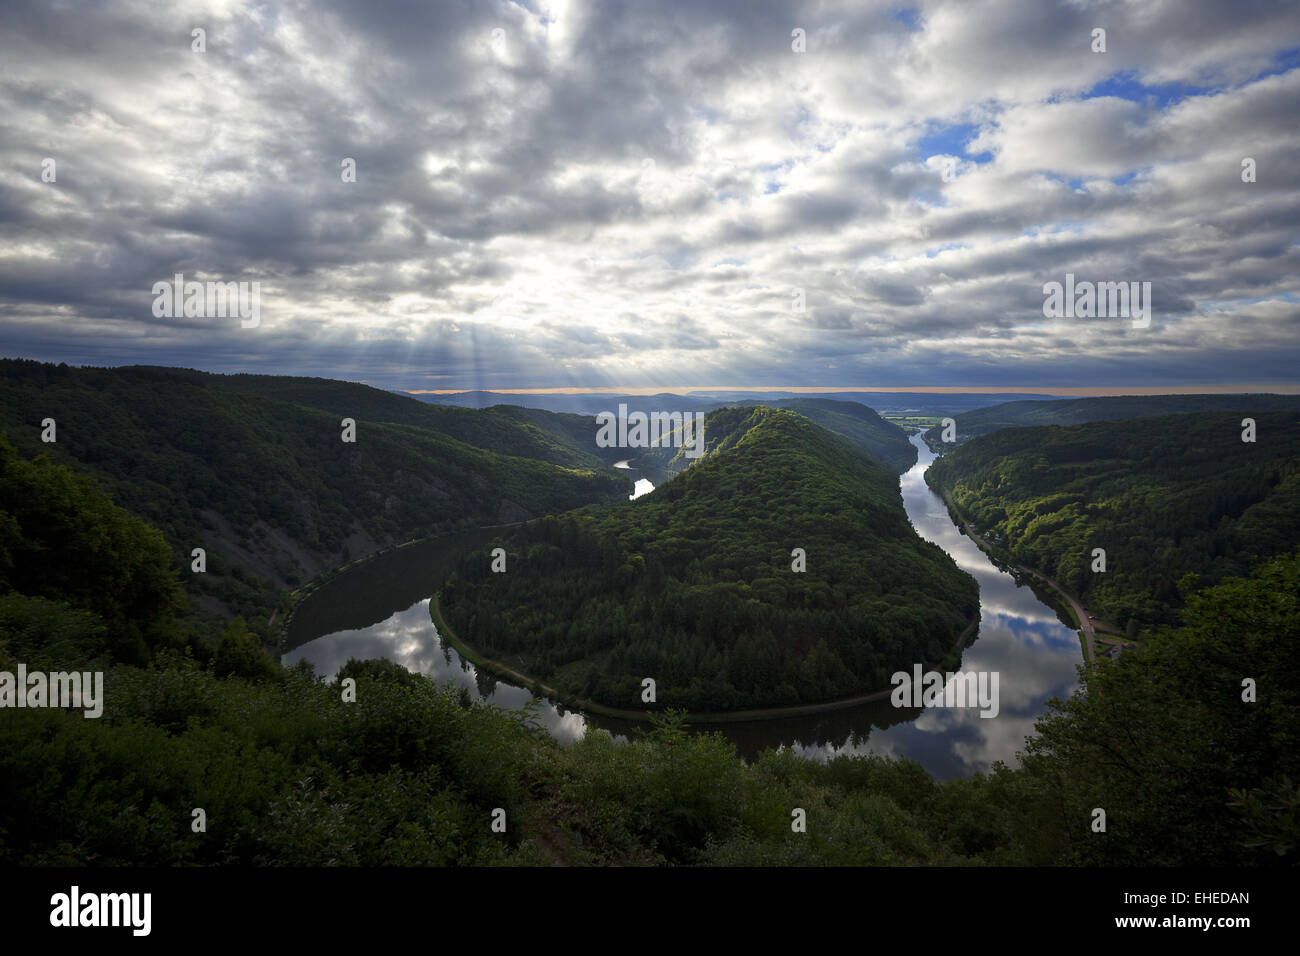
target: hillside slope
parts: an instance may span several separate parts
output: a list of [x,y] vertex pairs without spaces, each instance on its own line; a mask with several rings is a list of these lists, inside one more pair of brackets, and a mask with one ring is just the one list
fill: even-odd
[[[208,609],[265,617],[276,602],[275,592],[387,544],[465,527],[507,523],[626,496],[630,482],[575,445],[572,429],[586,426],[578,417],[549,431],[511,411],[442,409],[362,386],[308,379],[211,375],[194,371],[151,368],[83,369],[0,360],[0,428],[25,456],[41,453],[95,474],[118,503],[162,530],[190,591]],[[207,574],[189,574],[191,549],[207,551]],[[57,421],[57,443],[42,443],[40,422],[48,417]],[[340,422],[345,416],[356,420],[356,443],[343,443]]]
[[[720,409],[705,419],[709,451],[700,461],[645,498],[536,523],[503,535],[508,572],[492,573],[486,550],[468,555],[443,589],[442,608],[455,632],[477,649],[570,695],[618,707],[639,707],[642,678],[657,680],[657,704],[709,711],[815,702],[882,689],[894,670],[944,658],[978,609],[978,587],[941,549],[917,536],[904,511],[896,474],[849,443],[794,412],[761,407]],[[792,571],[794,548],[806,551],[806,572]]]
[[592,416],[550,412],[502,404],[485,409],[472,409],[424,403],[416,399],[361,384],[326,379],[257,375],[214,375],[186,370],[158,369],[168,374],[193,376],[214,385],[280,401],[290,402],[361,420],[420,426],[498,454],[527,457],[568,467],[602,468],[627,455],[614,455],[617,450],[601,449],[595,445],[596,426]]
[[[1121,396],[1058,400],[1015,401],[973,410],[955,415],[957,444],[1002,428],[1082,424],[1094,421],[1114,421],[1183,413],[1237,411],[1247,414],[1271,411],[1300,412],[1300,396],[1267,394],[1217,395],[1209,394]],[[940,448],[941,427],[936,426],[925,433],[926,440],[933,447]]]
[[[859,403],[816,398],[795,398],[770,402],[742,401],[700,406],[711,416],[717,411],[728,409],[774,408],[796,412],[821,427],[844,438],[863,452],[884,463],[897,474],[907,471],[916,461],[917,454],[904,429],[883,419],[873,410]],[[674,474],[689,466],[690,462],[682,448],[675,444],[671,446],[635,450],[635,465],[651,474],[666,475]],[[714,424],[705,427],[706,449],[715,449],[724,436],[715,435],[714,431],[718,426]],[[733,416],[718,421],[741,421]]]
[[824,428],[846,438],[868,454],[878,459],[900,474],[911,468],[917,460],[917,452],[904,429],[883,419],[876,411],[858,402],[833,400],[822,398],[794,398],[771,402],[744,401],[733,403],[741,407],[765,405],[797,412]]
[[[1264,558],[1289,552],[1300,539],[1300,419],[1289,411],[1256,414],[1257,442],[1242,442],[1241,413],[1190,414],[1062,427],[1004,429],[969,441],[937,460],[925,474],[930,486],[948,491],[963,515],[1006,547],[1017,562],[1046,574],[1086,600],[1103,618],[1140,632],[1158,623],[1174,623],[1181,601],[1178,583],[1185,574],[1199,574],[1203,585],[1246,573]],[[1104,574],[1091,571],[1093,548],[1105,549],[1107,565]]]
[[[49,461],[19,459],[0,441],[0,534],[9,563],[0,565],[0,671],[104,670],[101,720],[59,707],[11,708],[0,722],[0,866],[647,865],[1047,865],[1287,867],[1296,856],[1295,781],[1300,773],[1300,555],[1263,563],[1250,580],[1231,580],[1191,596],[1184,628],[1155,635],[1128,654],[1085,671],[1079,691],[1037,720],[1021,766],[939,783],[910,761],[865,753],[812,762],[786,747],[745,763],[721,735],[686,733],[675,715],[660,715],[645,738],[624,742],[598,730],[561,744],[530,720],[385,661],[348,662],[340,676],[356,678],[359,705],[342,701],[337,685],[297,667],[288,671],[259,650],[239,621],[200,635],[169,613],[175,587],[162,534],[117,509],[93,480]],[[789,828],[791,807],[815,808],[813,839]],[[1108,808],[1113,839],[1099,839],[1084,825],[1096,807]],[[196,835],[183,824],[198,805],[222,823]],[[1244,673],[1258,681],[1258,701],[1244,704],[1236,690]],[[483,824],[498,807],[508,812],[509,832],[497,835]]]

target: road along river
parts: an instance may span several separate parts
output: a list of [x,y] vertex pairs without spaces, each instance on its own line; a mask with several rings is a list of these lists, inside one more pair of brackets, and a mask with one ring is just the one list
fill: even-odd
[[[954,524],[941,498],[926,486],[923,474],[935,457],[917,436],[911,438],[920,458],[901,478],[901,490],[908,515],[920,535],[944,548],[980,585],[981,619],[977,636],[963,653],[961,670],[998,672],[1000,700],[997,717],[981,718],[977,708],[895,708],[886,700],[810,716],[696,727],[718,730],[734,741],[741,753],[751,757],[764,748],[784,746],[812,759],[825,760],[838,754],[873,753],[912,758],[940,779],[964,776],[987,769],[997,760],[1012,764],[1049,697],[1067,697],[1077,685],[1077,666],[1083,661],[1079,636],[1031,587],[1000,568]],[[441,640],[429,614],[429,599],[456,556],[466,548],[486,543],[498,531],[486,529],[435,539],[375,558],[331,579],[298,607],[289,629],[287,665],[306,657],[320,674],[333,676],[349,658],[387,658],[409,668],[459,685],[503,708],[522,708],[532,693],[481,673]],[[588,715],[545,700],[537,715],[548,730],[562,742],[579,738],[589,723],[621,736],[630,735],[636,725],[607,717]]]

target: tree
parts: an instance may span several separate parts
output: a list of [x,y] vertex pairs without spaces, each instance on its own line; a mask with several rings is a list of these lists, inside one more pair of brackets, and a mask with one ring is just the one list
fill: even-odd
[[258,638],[249,631],[243,619],[237,616],[227,626],[223,632],[214,662],[214,671],[218,677],[235,676],[255,680],[274,677],[280,674],[276,662],[262,650]]

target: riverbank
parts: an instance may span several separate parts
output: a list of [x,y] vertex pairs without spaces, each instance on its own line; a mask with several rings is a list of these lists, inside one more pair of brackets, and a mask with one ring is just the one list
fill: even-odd
[[[1005,701],[998,718],[970,721],[969,714],[947,709],[893,708],[887,694],[856,691],[850,697],[732,714],[696,714],[691,728],[722,733],[748,761],[768,750],[786,748],[820,763],[842,755],[872,752],[908,757],[942,780],[970,775],[999,761],[1014,766],[1027,728],[1052,698],[1067,699],[1078,685],[1079,635],[1056,593],[1008,570],[974,544],[923,476],[933,456],[914,434],[919,462],[900,478],[900,491],[909,518],[920,537],[939,546],[976,577],[980,587],[980,620],[976,629],[963,620],[939,651],[940,671],[999,670],[1004,687],[1016,685],[1018,695]],[[302,605],[293,625],[287,660],[307,659],[319,674],[334,674],[350,659],[385,658],[464,688],[471,696],[510,711],[525,707],[531,697],[543,698],[535,711],[541,726],[558,741],[572,743],[588,724],[601,727],[618,737],[635,738],[648,717],[639,695],[630,689],[615,707],[584,707],[581,678],[569,686],[560,674],[531,681],[526,659],[503,660],[495,681],[488,666],[466,667],[478,653],[472,648],[452,643],[444,624],[458,608],[439,608],[444,634],[435,629],[431,598],[463,547],[450,542],[405,549],[386,560],[369,562],[327,585]],[[571,695],[559,693],[552,683],[575,688]]]
[[[556,703],[577,711],[637,722],[648,722],[658,711],[616,708],[581,698],[572,698],[555,688],[498,661],[485,657],[457,636],[442,616],[439,601],[441,592],[436,592],[430,600],[430,614],[440,636],[455,648],[462,657],[496,677],[512,681],[540,696],[546,695]],[[720,712],[688,712],[685,718],[688,723],[720,724],[770,720],[814,715],[887,699],[895,690],[891,688],[826,702],[779,707]],[[980,619],[978,615],[960,632],[950,649],[950,654],[958,653],[978,628]],[[926,668],[937,666],[925,663]]]
[[524,521],[462,529],[429,535],[378,549],[341,566],[321,573],[306,584],[288,593],[288,601],[274,611],[267,626],[272,626],[280,609],[285,612],[275,637],[282,651],[287,645],[295,614],[306,601],[324,587],[346,573],[405,550],[443,540],[452,541],[474,532],[489,531],[514,527],[540,519],[532,518]]
[[1090,665],[1096,660],[1096,643],[1102,643],[1112,647],[1128,648],[1134,645],[1112,638],[1102,638],[1097,635],[1097,626],[1079,599],[1050,578],[1035,570],[1014,564],[1009,559],[1009,555],[980,535],[955,504],[946,489],[938,488],[954,522],[991,558],[1020,573],[1034,577],[1054,591],[1065,601],[1064,605],[1075,622],[1075,630],[1079,633],[1086,663]]
[[277,646],[283,650],[286,645],[294,616],[300,606],[323,586],[348,571],[382,557],[393,554],[399,551],[445,535],[431,535],[378,549],[343,565],[320,573],[305,584],[287,593],[287,602],[284,602],[273,611],[268,622],[268,627],[273,626],[278,613],[283,610],[284,614],[275,637]]

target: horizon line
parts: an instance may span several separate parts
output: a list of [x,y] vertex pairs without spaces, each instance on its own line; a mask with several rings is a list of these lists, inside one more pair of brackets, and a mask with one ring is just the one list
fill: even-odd
[[399,389],[411,395],[452,395],[479,392],[519,395],[578,395],[605,394],[620,395],[687,394],[693,392],[788,392],[808,394],[854,392],[867,393],[996,394],[1032,394],[1053,396],[1106,397],[1137,395],[1245,394],[1300,394],[1300,384],[1272,384],[1189,385],[1185,386],[1075,386],[1071,387],[923,386],[703,386],[679,387],[628,387],[594,386],[498,388],[420,389]]

